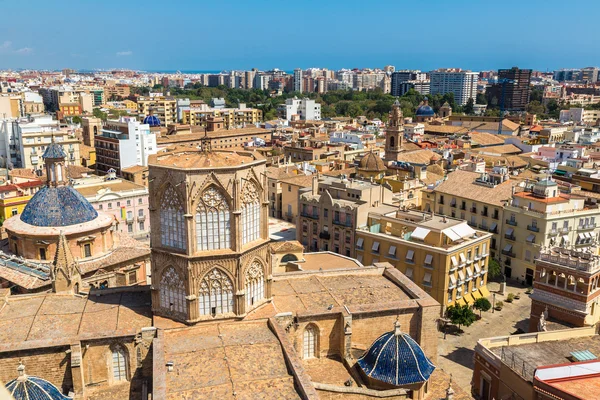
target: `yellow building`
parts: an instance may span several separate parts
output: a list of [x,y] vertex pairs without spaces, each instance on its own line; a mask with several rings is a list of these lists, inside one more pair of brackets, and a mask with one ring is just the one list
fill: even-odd
[[44,186],[43,182],[37,179],[32,179],[17,183],[7,184],[0,186],[0,222],[3,222],[10,217],[21,214],[26,205],[31,198],[38,190]]
[[438,215],[412,211],[394,211],[383,214],[369,212],[367,226],[356,229],[356,258],[365,265],[381,262],[388,262],[393,265],[445,307],[457,304],[472,304],[476,298],[488,296],[487,282],[488,260],[491,234],[481,231],[477,231],[468,226],[466,222]]
[[166,126],[177,122],[177,113],[176,100],[174,97],[155,96],[151,97],[139,97],[137,105],[137,109],[142,119],[150,114],[154,115],[159,119],[162,126]]
[[219,118],[223,118],[224,128],[229,129],[242,128],[249,125],[254,125],[261,122],[263,117],[261,109],[249,108],[244,104],[240,104],[238,108],[228,108],[218,109],[207,107],[204,103],[201,107],[193,108],[183,111],[182,116],[182,123],[194,126],[206,126],[206,121],[208,117]]
[[313,176],[299,175],[298,176],[290,177],[279,181],[281,185],[281,199],[282,209],[280,210],[281,214],[281,218],[289,222],[296,222],[299,214],[299,197],[301,189],[313,187]]

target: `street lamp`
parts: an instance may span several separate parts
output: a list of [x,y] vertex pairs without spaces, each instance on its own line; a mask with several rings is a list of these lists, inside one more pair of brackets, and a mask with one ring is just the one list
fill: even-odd
[[493,293],[493,298],[492,309],[492,313],[496,312],[495,311],[495,297],[496,293]]

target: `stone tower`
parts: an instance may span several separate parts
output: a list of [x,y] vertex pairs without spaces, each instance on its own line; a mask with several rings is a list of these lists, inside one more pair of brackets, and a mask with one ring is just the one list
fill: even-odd
[[152,156],[149,161],[150,189],[150,216],[152,227],[152,265],[153,287],[152,296],[153,310],[156,314],[191,324],[201,321],[230,318],[241,318],[253,309],[270,300],[271,290],[272,268],[270,260],[268,226],[268,205],[264,157],[254,152],[215,151],[204,145],[205,149],[181,149],[165,151]]
[[61,231],[59,238],[55,257],[51,269],[51,276],[53,292],[58,293],[78,293],[81,286],[81,276],[79,267],[72,254],[65,236]]
[[403,122],[403,116],[400,104],[398,100],[396,100],[393,105],[389,118],[386,129],[385,161],[396,161],[398,158],[398,154],[402,152],[402,142],[404,133]]

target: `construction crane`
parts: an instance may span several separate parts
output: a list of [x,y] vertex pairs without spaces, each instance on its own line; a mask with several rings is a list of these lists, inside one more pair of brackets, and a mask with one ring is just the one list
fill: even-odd
[[502,135],[502,124],[504,113],[504,106],[505,96],[506,84],[509,83],[515,83],[515,81],[510,79],[504,78],[500,79],[499,77],[498,82],[500,85],[501,83],[501,95],[499,119],[498,131],[498,135]]

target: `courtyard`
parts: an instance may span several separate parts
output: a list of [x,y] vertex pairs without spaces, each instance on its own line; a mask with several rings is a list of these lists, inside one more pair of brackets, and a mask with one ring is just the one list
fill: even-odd
[[[467,392],[472,392],[470,387],[474,364],[473,359],[475,346],[479,338],[511,335],[520,331],[527,332],[531,303],[530,297],[525,293],[526,287],[514,281],[508,281],[504,295],[496,293],[496,301],[504,301],[504,308],[500,311],[490,311],[482,313],[482,319],[475,322],[469,327],[461,327],[462,333],[456,334],[450,325],[445,340],[443,332],[439,332],[439,341],[438,368],[442,369],[448,374],[452,374],[453,378],[457,385]],[[492,294],[488,299],[492,302],[492,295],[499,290],[500,284],[495,282],[488,283],[488,288]],[[521,293],[520,300],[515,300],[511,303],[506,303],[506,296],[510,293]],[[476,314],[480,312],[475,310]]]

